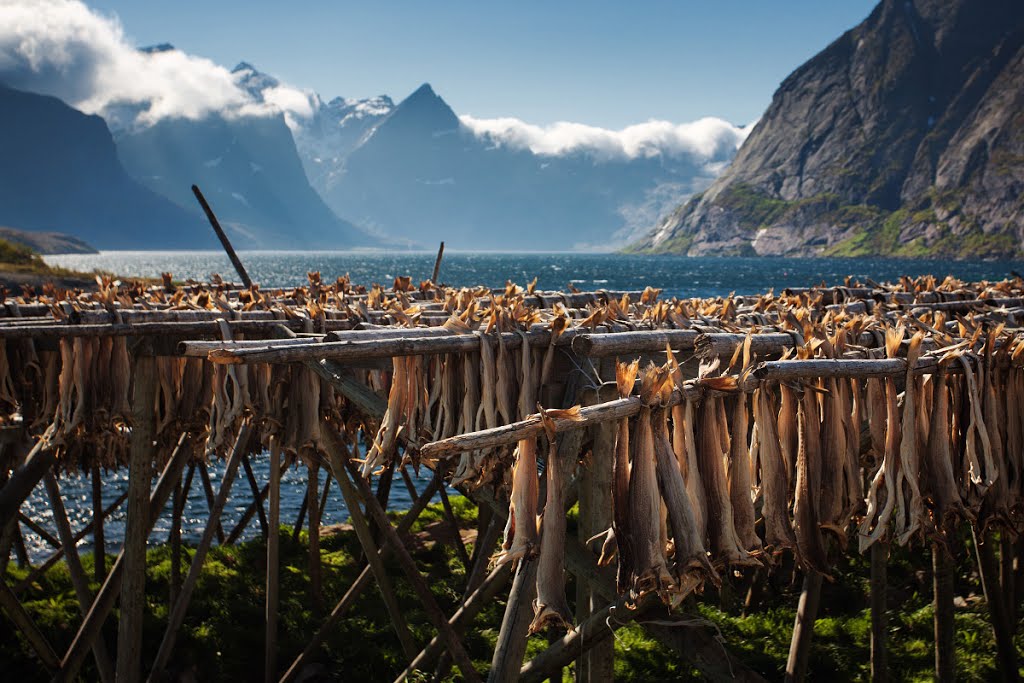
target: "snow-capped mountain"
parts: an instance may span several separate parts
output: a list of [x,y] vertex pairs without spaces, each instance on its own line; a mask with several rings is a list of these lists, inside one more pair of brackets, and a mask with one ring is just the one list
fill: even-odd
[[[396,105],[387,95],[363,100],[335,98],[325,103],[317,94],[308,93],[308,109],[292,106],[286,116],[309,180],[335,213],[395,242],[429,246],[441,240],[466,249],[606,249],[623,244],[646,228],[667,208],[707,186],[735,152],[735,144],[720,145],[706,154],[678,153],[605,154],[589,148],[543,153],[512,142],[500,133],[468,125],[426,83]],[[243,87],[261,102],[272,102],[281,83],[243,62],[234,71]],[[517,235],[514,246],[508,236]]]

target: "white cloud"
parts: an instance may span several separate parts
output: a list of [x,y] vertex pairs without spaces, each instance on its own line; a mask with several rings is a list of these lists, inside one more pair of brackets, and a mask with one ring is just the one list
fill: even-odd
[[209,60],[172,49],[142,52],[131,43],[118,20],[98,13],[77,0],[0,0],[0,80],[11,86],[56,96],[87,113],[107,114],[120,107],[134,107],[137,111],[136,123],[147,125],[166,117],[199,118],[212,112],[243,115],[264,115],[281,111],[305,117],[312,113],[309,95],[280,84],[264,91],[264,102],[258,102],[238,84],[236,76],[227,69]]
[[578,152],[586,152],[602,158],[627,158],[690,155],[706,160],[731,157],[753,126],[739,127],[721,119],[710,117],[682,124],[654,120],[617,130],[613,130],[569,122],[558,122],[545,126],[532,125],[515,118],[480,119],[464,114],[460,119],[465,126],[479,136],[488,138],[498,144],[520,149],[528,149],[537,154],[557,156]]

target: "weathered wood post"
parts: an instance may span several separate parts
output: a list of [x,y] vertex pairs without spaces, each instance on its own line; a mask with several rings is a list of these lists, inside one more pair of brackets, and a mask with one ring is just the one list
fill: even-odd
[[935,660],[935,678],[938,683],[948,683],[956,680],[953,605],[954,594],[953,577],[953,563],[947,547],[942,542],[933,542],[932,547]]
[[102,583],[106,575],[105,558],[105,543],[101,472],[97,465],[91,468],[91,478],[93,513],[93,536],[94,580],[98,583]]
[[871,680],[876,683],[884,683],[888,680],[887,657],[887,575],[888,543],[880,538],[870,548],[870,599],[871,621],[871,659],[870,664]]
[[810,569],[805,574],[793,630],[792,640],[786,667],[785,679],[786,683],[803,681],[806,677],[814,625],[820,601],[820,596],[823,579],[823,575]]
[[265,632],[265,670],[264,679],[265,683],[273,683],[277,678],[277,632],[279,597],[278,591],[279,567],[280,511],[280,481],[281,477],[279,436],[270,436],[270,471],[268,517],[269,536],[267,542]]
[[132,428],[129,444],[129,490],[123,554],[124,566],[121,588],[116,675],[118,683],[134,683],[139,680],[145,603],[145,581],[147,540],[149,533],[149,503],[152,468],[155,461],[155,406],[157,386],[156,360],[147,347],[135,349],[132,401]]

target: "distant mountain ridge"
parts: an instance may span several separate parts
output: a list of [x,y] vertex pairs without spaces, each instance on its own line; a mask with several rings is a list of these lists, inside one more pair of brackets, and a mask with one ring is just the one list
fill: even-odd
[[1005,0],[883,0],[865,20],[792,73],[784,82],[728,169],[705,192],[681,205],[631,249],[638,251],[707,255],[752,254],[777,255],[884,255],[888,256],[1015,257],[1024,252],[1024,3]]
[[213,248],[216,243],[209,229],[197,214],[189,213],[131,179],[120,163],[111,134],[102,118],[81,113],[56,98],[17,90],[0,85],[0,206],[0,224],[23,230],[70,233],[100,249],[128,249]]
[[735,148],[715,151],[710,160],[694,155],[599,159],[586,151],[562,155],[545,155],[509,146],[499,139],[471,131],[429,84],[424,84],[395,106],[386,96],[365,100],[335,100],[318,106],[311,120],[297,119],[291,127],[312,184],[335,212],[391,240],[429,246],[441,240],[460,248],[545,250],[608,249],[623,243],[678,200],[710,184],[709,166],[730,160]]

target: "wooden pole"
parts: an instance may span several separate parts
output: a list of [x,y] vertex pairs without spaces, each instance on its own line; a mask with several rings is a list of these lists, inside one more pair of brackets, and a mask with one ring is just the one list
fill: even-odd
[[445,246],[444,241],[441,241],[433,269],[432,273],[431,282],[435,284],[438,282],[439,273],[443,255]]
[[0,577],[0,606],[24,636],[48,671],[55,671],[59,669],[60,662],[54,650],[4,580]]
[[955,660],[955,649],[954,604],[953,563],[946,546],[939,542],[932,542],[933,581],[935,668],[935,678],[938,683],[950,683],[956,679]]
[[267,544],[266,589],[265,634],[265,668],[264,679],[265,683],[271,683],[276,680],[277,666],[277,632],[279,597],[278,590],[279,564],[280,514],[280,481],[281,477],[279,436],[270,436],[270,470],[268,520],[269,533]]
[[106,515],[102,503],[102,483],[100,469],[97,465],[91,469],[91,477],[93,512],[93,522],[92,526],[93,540],[94,572],[94,580],[98,583],[102,583],[106,575],[105,534],[103,521]]
[[797,682],[806,680],[810,649],[814,624],[819,605],[823,575],[813,570],[805,573],[801,595],[799,600],[790,649],[786,667],[785,682]]
[[517,676],[522,664],[526,649],[528,629],[533,617],[532,603],[536,595],[537,562],[535,558],[526,558],[519,561],[505,610],[491,664],[488,683],[496,683],[513,680]]
[[[65,550],[63,546],[46,559],[43,563],[36,567],[21,581],[12,588],[14,594],[20,594],[36,582],[64,556]],[[109,516],[127,499],[127,490],[103,512],[102,519]],[[74,535],[73,539],[76,545],[83,538],[92,532],[94,521],[90,521],[85,527]]]
[[226,234],[220,225],[218,220],[197,185],[192,185],[191,189],[203,210],[212,227],[233,265],[243,284],[247,288],[252,288],[252,282]]
[[[518,677],[519,683],[538,683],[560,672],[562,668],[603,643],[612,636],[613,627],[619,627],[641,616],[646,606],[642,605],[632,608],[627,607],[628,597],[622,597],[612,604],[605,606],[590,616],[578,626],[561,637],[554,640],[549,647],[521,667]],[[615,621],[609,620],[614,615]],[[608,681],[613,679],[602,679]]]
[[[463,602],[453,616],[449,620],[449,624],[460,635],[484,607],[494,600],[511,575],[512,568],[511,563],[505,563],[495,568],[483,581]],[[398,677],[395,683],[399,683],[404,680],[416,670],[422,670],[436,657],[442,653],[443,647],[440,636],[435,636],[413,659],[407,667]]]
[[[371,568],[368,564],[359,575],[306,646],[302,653],[298,656],[281,679],[281,683],[285,683],[295,678],[304,663],[319,647],[325,635],[346,612],[369,585],[373,576]],[[404,515],[395,532],[400,536],[406,533],[430,502],[440,479],[435,477],[424,492]],[[384,560],[392,550],[390,545],[386,540],[377,553]]]
[[7,482],[0,491],[0,524],[5,524],[10,520],[15,519],[23,502],[56,461],[56,453],[52,441],[56,428],[52,424],[32,448],[21,466],[12,472]]
[[887,654],[887,575],[888,543],[880,539],[871,546],[870,559],[870,598],[871,620],[871,647],[870,664],[871,680],[875,683],[886,683],[888,679]]
[[999,568],[994,549],[997,542],[992,532],[988,532],[977,547],[980,563],[980,572],[988,602],[992,625],[996,641],[1000,676],[1003,681],[1018,681],[1018,676],[1015,647],[1013,642],[1004,595],[999,582]]
[[444,512],[451,527],[455,549],[468,574],[471,570],[470,559],[461,535],[460,527],[450,502],[445,486],[443,484],[439,489],[441,499]]
[[[245,530],[252,518],[256,513],[257,505],[262,508],[264,500],[268,498],[270,487],[269,480],[260,491],[258,500],[254,500],[246,509],[239,521],[228,535],[225,541],[225,545],[229,546],[234,544]],[[281,468],[281,475],[287,468],[286,463],[282,463]],[[268,520],[268,539],[270,526]]]
[[170,573],[168,607],[172,609],[177,601],[182,587],[181,564],[181,520],[183,504],[183,500],[187,494],[183,490],[180,482],[174,486],[172,497],[172,520],[169,538],[171,555],[170,562]]
[[255,477],[249,458],[247,456],[243,461],[243,465],[248,483],[253,496],[253,505],[259,520],[262,536],[265,540],[268,536],[268,524],[263,503],[263,495]]
[[147,354],[136,354],[134,359],[132,405],[132,427],[129,445],[129,491],[123,549],[124,567],[121,587],[116,676],[118,683],[134,683],[139,679],[140,673],[144,613],[146,604],[145,595],[147,538],[150,530],[148,505],[154,458],[155,420],[155,405],[158,380],[155,357]]
[[[88,580],[81,563],[56,477],[51,470],[45,475],[44,482],[50,500],[57,529],[65,551],[66,562],[83,618],[87,614],[94,598],[88,586]],[[101,679],[105,683],[114,681],[115,670],[103,639],[98,639],[93,645],[92,650]]]
[[[93,643],[99,635],[105,620],[113,608],[121,588],[125,559],[124,548],[115,561],[92,605],[62,661],[59,674],[56,678],[63,681],[75,680],[80,667]],[[147,536],[158,519],[165,504],[177,482],[189,454],[187,445],[188,433],[183,433],[149,497]]]
[[330,460],[332,473],[339,483],[352,524],[369,565],[377,581],[378,588],[392,622],[395,631],[407,660],[414,658],[418,650],[385,568],[371,530],[360,506],[360,502],[353,487],[348,484],[348,477],[340,458],[332,456]]
[[313,602],[318,608],[322,609],[324,600],[323,595],[319,536],[320,526],[319,487],[319,466],[314,463],[308,470],[307,504],[309,521],[308,530],[308,542],[310,585],[311,595]]
[[[418,597],[425,612],[433,625],[438,629],[464,678],[470,681],[480,681],[479,676],[463,646],[445,618],[413,559],[390,523],[385,512],[362,479],[357,477],[354,482],[343,476],[337,480],[342,488],[353,487],[362,493],[361,498],[366,504],[368,515],[384,533],[384,538],[391,543],[398,560]],[[332,469],[343,469],[345,454],[331,424],[325,422],[322,426],[322,434],[326,435],[324,442],[332,463]],[[350,490],[349,496],[357,492]],[[338,466],[333,462],[338,459]]]
[[[210,515],[213,516],[213,509],[215,506],[215,496],[207,465],[204,461],[198,461],[197,467],[201,477],[202,484]],[[225,537],[219,516],[215,519],[216,523],[216,530],[217,540],[219,545],[224,545]]]
[[204,560],[212,543],[218,520],[223,510],[235,478],[240,461],[244,459],[244,454],[252,438],[253,429],[250,423],[246,421],[240,428],[233,448],[229,456],[219,491],[199,544],[196,549],[189,572],[168,618],[168,624],[163,638],[155,657],[149,681],[153,681],[157,679],[165,667],[173,649],[175,641],[187,611],[193,591],[198,581]]
[[60,541],[41,525],[23,513],[19,511],[18,516],[19,522],[25,525],[33,532],[39,536],[42,541],[54,548],[62,547]]

